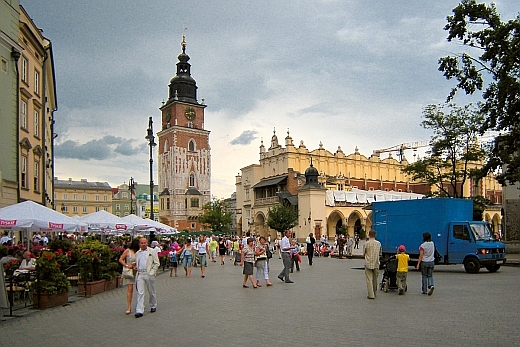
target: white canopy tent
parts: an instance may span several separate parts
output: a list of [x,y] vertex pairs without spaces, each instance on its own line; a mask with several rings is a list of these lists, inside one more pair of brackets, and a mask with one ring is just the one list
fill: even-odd
[[116,232],[130,232],[134,229],[135,224],[123,219],[108,212],[103,210],[83,216],[79,218],[80,221],[86,223],[90,232],[104,234],[104,235],[109,234]]
[[76,220],[32,201],[26,201],[20,203],[8,206],[0,209],[0,229],[18,231],[27,231],[27,241],[30,245],[30,232],[77,232],[86,231],[87,227],[82,221]]
[[158,222],[155,221],[148,218],[144,219],[144,220],[154,226],[155,226],[156,230],[160,232],[161,233],[171,234],[175,234],[178,233],[177,229],[169,226],[165,224]]

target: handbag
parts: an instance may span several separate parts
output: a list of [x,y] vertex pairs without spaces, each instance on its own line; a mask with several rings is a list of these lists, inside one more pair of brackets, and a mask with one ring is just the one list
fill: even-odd
[[271,259],[273,256],[273,255],[270,249],[268,247],[266,250],[267,259]]
[[122,273],[122,277],[125,279],[133,279],[135,276],[132,268],[124,267],[123,268]]

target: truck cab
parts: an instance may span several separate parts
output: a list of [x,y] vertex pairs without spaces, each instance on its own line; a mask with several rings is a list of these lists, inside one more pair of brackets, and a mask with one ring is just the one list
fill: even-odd
[[450,222],[446,247],[448,251],[444,254],[444,258],[441,262],[447,264],[464,264],[465,270],[469,273],[478,273],[481,267],[485,267],[489,272],[496,272],[506,260],[505,255],[505,248],[504,244],[495,240],[491,231],[487,223],[483,222],[472,221],[470,222]]

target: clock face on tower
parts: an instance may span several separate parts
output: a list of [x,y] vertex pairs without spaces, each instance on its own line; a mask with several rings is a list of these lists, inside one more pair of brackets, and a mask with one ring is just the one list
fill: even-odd
[[196,114],[195,109],[191,107],[187,107],[184,111],[184,114],[187,119],[191,121],[195,119]]
[[166,121],[169,122],[171,118],[171,112],[169,109],[166,113]]

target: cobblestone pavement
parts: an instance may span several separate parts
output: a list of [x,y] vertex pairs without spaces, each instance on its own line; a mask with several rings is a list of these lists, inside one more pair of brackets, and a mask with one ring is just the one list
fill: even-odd
[[197,267],[193,269],[192,278],[185,278],[181,268],[177,278],[169,276],[169,271],[157,276],[158,309],[156,313],[150,313],[148,306],[144,317],[137,319],[132,315],[125,316],[125,289],[119,289],[75,301],[66,306],[42,311],[34,311],[24,316],[0,322],[0,346],[134,346],[139,345],[170,346],[277,346],[281,345],[330,346],[520,346],[520,331],[517,325],[520,320],[520,267],[504,267],[492,275],[485,270],[476,275],[466,274],[461,266],[436,266],[434,274],[436,290],[432,296],[420,295],[420,272],[410,270],[408,280],[408,294],[399,297],[395,291],[386,293],[379,291],[376,300],[367,300],[362,259],[341,259],[316,258],[313,266],[308,266],[304,257],[301,271],[291,274],[295,284],[284,284],[276,277],[283,265],[276,255],[271,264],[270,277],[275,286],[243,289],[241,267],[233,266],[227,258],[226,265],[211,262],[203,280]]

